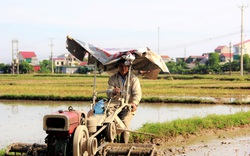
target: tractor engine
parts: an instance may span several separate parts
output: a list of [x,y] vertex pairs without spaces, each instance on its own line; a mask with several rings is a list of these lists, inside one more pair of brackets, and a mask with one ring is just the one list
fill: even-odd
[[46,138],[45,137],[45,142],[47,145],[47,155],[50,156],[72,156],[73,154],[73,138],[75,130],[76,129],[78,125],[86,123],[85,122],[85,113],[84,113],[80,111],[76,111],[70,106],[68,110],[66,111],[60,110],[57,112],[50,114],[44,116],[43,121],[43,128],[46,132],[48,134]]

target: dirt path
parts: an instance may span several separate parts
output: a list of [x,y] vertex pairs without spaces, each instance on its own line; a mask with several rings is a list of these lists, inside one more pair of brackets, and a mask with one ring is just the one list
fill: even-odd
[[159,151],[159,155],[174,156],[250,156],[250,125],[239,128],[233,128],[225,130],[220,130],[206,131],[202,132],[202,134],[183,137],[172,138],[167,140],[159,139],[155,141],[158,145]]

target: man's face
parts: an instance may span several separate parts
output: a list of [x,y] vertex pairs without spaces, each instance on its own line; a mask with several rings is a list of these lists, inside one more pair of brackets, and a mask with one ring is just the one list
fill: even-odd
[[123,63],[120,63],[118,67],[118,70],[120,74],[124,76],[125,75],[128,73],[129,67],[124,65]]

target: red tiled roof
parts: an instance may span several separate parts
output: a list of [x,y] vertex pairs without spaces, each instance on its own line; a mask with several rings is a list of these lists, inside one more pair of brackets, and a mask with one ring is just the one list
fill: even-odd
[[166,55],[162,55],[161,58],[170,58],[170,57]]
[[225,46],[226,45],[222,46],[218,46],[215,50],[220,50],[224,48]]
[[23,57],[24,58],[29,58],[36,57],[36,54],[33,52],[19,52]]
[[65,58],[53,58],[53,60],[65,60]]
[[191,56],[193,55],[189,56],[191,58],[206,58],[206,56]]
[[[225,57],[230,57],[230,53],[221,53],[221,55],[223,55]],[[233,53],[231,53],[231,57],[233,57]]]
[[[248,43],[246,42],[250,42],[250,38],[249,40],[243,41],[243,44]],[[237,46],[241,45],[241,42],[236,44],[233,46]]]

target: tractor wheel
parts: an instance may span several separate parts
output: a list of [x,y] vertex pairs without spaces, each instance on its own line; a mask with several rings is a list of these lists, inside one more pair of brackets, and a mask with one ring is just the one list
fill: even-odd
[[83,156],[86,151],[87,153],[87,141],[89,137],[88,130],[86,126],[84,125],[79,125],[76,129],[74,134],[73,143],[73,156]]
[[116,126],[114,122],[110,122],[112,123],[109,123],[106,129],[105,137],[106,135],[106,141],[111,142],[113,142],[117,134],[116,131]]

